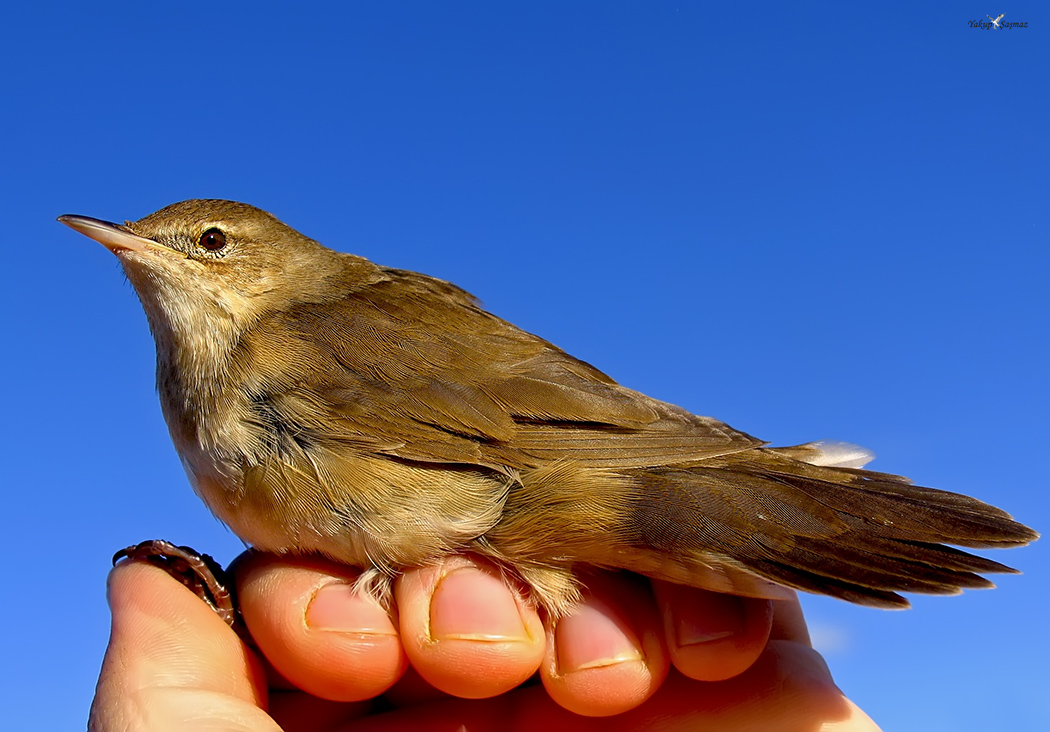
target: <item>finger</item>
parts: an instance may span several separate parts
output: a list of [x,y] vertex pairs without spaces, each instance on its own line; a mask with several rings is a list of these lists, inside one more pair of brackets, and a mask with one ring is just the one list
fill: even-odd
[[717,730],[721,732],[752,732],[756,730],[776,730],[780,732],[879,732],[874,723],[838,691],[818,653],[800,644],[773,640],[755,663],[743,673],[726,681],[712,683],[692,681],[673,670],[658,691],[645,704],[623,714],[604,718],[584,718],[559,706],[538,687],[525,687],[494,699],[478,700],[453,700],[387,713],[354,722],[353,732],[397,732],[404,731],[425,732],[464,728],[476,732],[516,732],[520,730],[570,729],[580,732],[613,732]]
[[791,599],[773,601],[773,618],[770,633],[770,640],[788,640],[812,647],[809,631],[796,593]]
[[722,594],[696,588],[653,580],[653,586],[663,619],[665,636],[672,662],[677,669],[690,678],[703,681],[720,681],[742,673],[757,660],[768,640],[773,616],[773,601]]
[[543,656],[545,638],[543,626],[534,607],[524,600],[521,590],[510,588],[500,571],[483,560],[455,555],[434,566],[410,570],[396,581],[394,587],[400,622],[401,640],[412,665],[425,680],[440,690],[459,697],[480,698],[496,695],[513,688],[535,673]]
[[658,610],[649,587],[641,578],[621,573],[594,573],[583,578],[586,588],[582,604],[548,630],[548,644],[541,676],[548,693],[561,706],[578,714],[590,716],[604,716],[622,713],[641,704],[653,694],[668,674],[669,660],[662,638],[663,632]]
[[237,579],[240,605],[246,623],[260,650],[277,671],[298,688],[320,698],[335,701],[355,701],[376,697],[396,682],[407,666],[394,618],[379,603],[365,593],[353,592],[353,583],[359,574],[358,570],[317,558],[283,558],[252,552],[232,568]]
[[232,631],[204,602],[163,570],[143,562],[121,562],[111,572],[108,585],[108,598],[112,614],[111,635],[90,715],[89,729],[99,731],[116,729],[149,731],[214,729],[245,730],[278,730],[277,726],[262,710],[266,703],[265,675],[259,662]]

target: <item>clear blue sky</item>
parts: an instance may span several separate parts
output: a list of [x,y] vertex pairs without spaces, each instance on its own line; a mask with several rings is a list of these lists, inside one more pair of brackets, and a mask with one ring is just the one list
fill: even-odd
[[[114,549],[145,538],[167,537],[230,560],[241,547],[192,495],[169,441],[153,389],[153,347],[140,307],[111,254],[53,221],[62,212],[131,220],[185,197],[224,197],[254,203],[334,248],[452,280],[478,295],[490,309],[602,368],[624,383],[783,445],[827,437],[858,442],[879,454],[873,467],[990,500],[1043,531],[1050,529],[1047,473],[1050,199],[1050,21],[1045,3],[839,3],[736,7],[721,2],[340,3],[302,10],[261,3],[7,3],[0,12],[0,197],[8,277],[2,290],[5,476],[2,545],[7,562],[0,619],[7,627],[0,691],[13,729],[81,729],[109,631],[103,584]],[[1046,629],[1050,541],[994,557],[1024,569],[995,590],[950,598],[917,598],[914,610],[892,614],[809,597],[804,604],[840,686],[888,730],[1050,729]],[[982,32],[967,23],[1002,12],[1029,28]]]

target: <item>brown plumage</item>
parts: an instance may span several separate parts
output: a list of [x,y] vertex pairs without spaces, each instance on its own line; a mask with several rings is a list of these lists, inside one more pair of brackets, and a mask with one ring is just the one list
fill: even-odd
[[868,456],[853,446],[820,443],[777,449],[724,424],[624,388],[592,366],[484,311],[470,295],[449,283],[326,249],[256,208],[227,201],[186,201],[124,226],[73,216],[60,219],[115,251],[145,307],[158,348],[158,387],[171,434],[195,488],[213,512],[249,544],[273,552],[318,553],[367,568],[363,583],[378,589],[401,568],[425,563],[452,551],[472,551],[491,557],[523,578],[550,613],[563,614],[579,597],[572,569],[582,564],[624,568],[671,581],[753,596],[780,597],[787,586],[881,607],[907,607],[901,591],[945,594],[992,585],[979,574],[1013,571],[1001,564],[945,546],[1002,547],[1026,544],[1038,535],[997,508],[968,497],[913,485],[902,477],[858,469]]

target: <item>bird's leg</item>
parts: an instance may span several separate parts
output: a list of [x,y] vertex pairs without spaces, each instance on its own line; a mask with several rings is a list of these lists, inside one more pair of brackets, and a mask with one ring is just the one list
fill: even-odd
[[219,563],[207,554],[202,554],[189,547],[175,545],[165,540],[156,539],[146,541],[117,551],[113,557],[113,565],[123,559],[142,560],[161,568],[192,591],[214,610],[238,635],[250,648],[254,645],[237,605],[235,591],[232,579]]

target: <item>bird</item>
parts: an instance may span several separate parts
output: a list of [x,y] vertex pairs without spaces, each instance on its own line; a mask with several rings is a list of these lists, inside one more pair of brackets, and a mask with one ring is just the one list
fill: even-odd
[[997,29],[1000,29],[999,21],[1003,18],[1005,14],[999,14],[994,20],[990,15],[986,15],[992,23]]
[[143,307],[156,344],[158,394],[172,440],[194,489],[210,510],[252,548],[284,555],[320,555],[363,569],[356,587],[387,603],[397,574],[461,551],[484,557],[523,582],[534,602],[554,619],[571,612],[581,598],[580,570],[590,567],[627,570],[661,580],[750,597],[782,599],[801,589],[883,609],[909,606],[901,592],[943,594],[993,586],[983,575],[1015,570],[956,548],[1021,547],[1039,536],[1005,512],[972,497],[914,485],[905,477],[863,469],[872,454],[848,443],[818,442],[777,448],[713,418],[701,416],[620,385],[600,370],[483,309],[474,297],[450,282],[329,249],[252,205],[222,200],[187,200],[122,225],[72,214],[58,220],[104,245],[117,256]]

